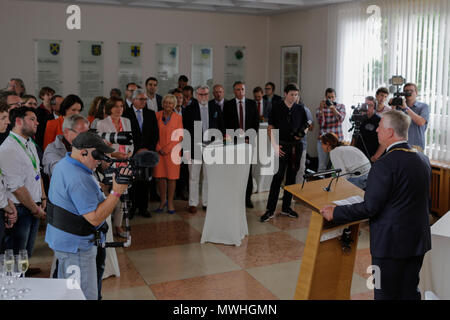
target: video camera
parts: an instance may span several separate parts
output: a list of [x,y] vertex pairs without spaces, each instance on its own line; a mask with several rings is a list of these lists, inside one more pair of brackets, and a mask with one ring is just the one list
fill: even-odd
[[358,107],[352,106],[353,111],[352,115],[349,120],[352,124],[352,128],[349,131],[353,130],[354,127],[359,128],[360,125],[367,119],[368,119],[367,115],[368,105],[365,103],[361,103],[363,104],[358,104]]
[[310,121],[309,119],[307,122],[300,126],[300,128],[296,128],[292,130],[291,135],[297,137],[301,139],[306,135],[307,131],[312,123],[311,119]]
[[[103,172],[104,176],[101,182],[106,185],[112,185],[112,176],[114,172],[117,184],[126,184],[130,185],[134,181],[151,181],[151,169],[157,165],[159,161],[159,156],[156,152],[150,151],[143,151],[128,159],[113,159],[95,149],[92,153],[93,159],[104,161],[113,164],[113,163],[122,164],[115,168],[111,166]],[[130,176],[120,174],[120,168],[127,167],[132,171],[132,175]]]
[[393,92],[394,96],[394,97],[389,104],[391,106],[400,106],[404,103],[403,102],[402,96],[406,97],[411,96],[411,93],[407,92],[400,92],[400,86],[404,85],[406,83],[406,79],[401,76],[392,76],[392,78],[388,80],[391,85],[390,90],[391,92],[395,90],[393,86],[396,86],[396,92]]

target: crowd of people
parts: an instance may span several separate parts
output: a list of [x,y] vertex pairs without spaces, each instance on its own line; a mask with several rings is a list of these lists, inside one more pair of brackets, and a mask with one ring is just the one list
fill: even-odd
[[[261,122],[268,122],[268,136],[279,159],[279,170],[273,176],[265,212],[259,219],[262,223],[274,217],[282,182],[288,185],[302,182],[306,166],[307,135],[316,125],[319,130],[317,148],[319,172],[331,167],[342,169],[342,174],[348,173],[347,179],[360,188],[370,190],[371,167],[381,159],[390,145],[380,142],[379,125],[384,114],[391,115],[394,109],[411,119],[406,133],[401,132],[402,141],[420,152],[424,150],[429,108],[426,104],[416,101],[418,92],[415,83],[406,83],[403,89],[407,94],[401,105],[389,106],[386,102],[390,91],[379,87],[374,97],[366,96],[367,113],[350,145],[345,144],[342,124],[346,116],[345,106],[336,101],[336,90],[326,88],[325,97],[319,104],[314,119],[310,109],[301,102],[298,85],[290,84],[283,88],[284,97],[275,94],[275,84],[271,82],[253,89],[253,99],[247,97],[245,82],[238,81],[233,84],[234,99],[226,100],[223,85],[217,84],[210,89],[207,85],[192,88],[186,76],[180,76],[178,86],[162,97],[158,92],[158,80],[154,77],[146,78],[144,89],[135,83],[128,83],[122,98],[120,89],[112,89],[109,97],[96,97],[91,103],[86,118],[80,114],[84,107],[83,101],[76,95],[59,96],[51,87],[40,88],[39,99],[26,93],[23,81],[16,78],[10,80],[6,89],[0,93],[0,205],[3,223],[0,223],[0,238],[2,249],[26,250],[32,255],[40,220],[48,219],[46,241],[55,254],[55,277],[67,278],[66,267],[83,261],[81,287],[88,299],[101,299],[101,284],[106,252],[91,241],[105,225],[105,220],[112,214],[113,235],[126,239],[127,235],[122,225],[123,213],[119,198],[128,187],[115,181],[109,187],[94,179],[94,171],[101,162],[93,155],[93,151],[104,153],[115,159],[128,159],[145,151],[158,153],[159,163],[153,168],[151,181],[134,181],[129,190],[131,202],[130,218],[136,215],[149,218],[154,214],[175,213],[174,199],[187,201],[186,210],[191,213],[196,213],[201,202],[203,211],[208,208],[207,193],[208,179],[204,165],[197,157],[194,129],[195,123],[200,122],[203,143],[207,140],[203,134],[210,129],[217,129],[224,134],[227,129],[258,130]],[[99,134],[131,132],[133,144],[125,145],[103,141]],[[75,231],[66,222],[58,224],[58,217],[67,211],[89,223]],[[297,219],[299,214],[291,208],[292,194],[284,192],[281,213]],[[253,177],[251,168],[247,180],[246,207],[252,208]],[[191,150],[182,150],[180,142],[185,138],[182,128],[191,136]],[[174,161],[173,154],[193,161]],[[150,212],[149,201],[158,202],[157,206]],[[33,268],[29,268],[29,275],[40,271]],[[278,130],[278,139],[274,139],[274,130]],[[122,167],[123,175],[131,174]],[[340,220],[345,220],[340,210]],[[113,164],[120,169],[121,163]]]

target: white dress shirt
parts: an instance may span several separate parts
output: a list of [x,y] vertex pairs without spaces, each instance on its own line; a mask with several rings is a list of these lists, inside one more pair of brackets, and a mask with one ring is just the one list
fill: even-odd
[[[31,139],[27,140],[11,131],[10,134],[13,135],[25,146],[26,150],[12,137],[8,136],[0,147],[0,167],[3,177],[4,183],[8,191],[6,196],[9,198],[16,204],[20,203],[12,193],[13,192],[22,187],[26,188],[34,202],[41,202],[42,195],[40,169],[40,162],[35,145]],[[34,156],[36,163],[36,170],[34,167],[31,160]]]
[[209,127],[209,118],[208,103],[207,103],[203,105],[199,103],[201,120],[202,122],[202,133],[204,133]]
[[147,98],[147,108],[154,111],[156,112],[154,113],[158,112],[158,107],[157,103],[156,94],[153,99],[149,98]]
[[245,131],[246,128],[245,127],[245,97],[241,99],[243,100],[236,99],[238,98],[234,99],[236,100],[237,111],[239,123],[240,123],[240,108],[239,101],[243,102],[242,103],[243,115],[243,130]]

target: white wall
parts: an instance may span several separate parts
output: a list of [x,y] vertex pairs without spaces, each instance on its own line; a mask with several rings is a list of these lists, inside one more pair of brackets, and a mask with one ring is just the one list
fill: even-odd
[[185,11],[179,11],[139,8],[132,8],[79,4],[81,9],[81,30],[66,30],[66,8],[70,3],[37,2],[10,0],[0,0],[0,21],[3,38],[0,54],[0,87],[4,87],[11,76],[24,79],[28,92],[34,92],[34,38],[63,40],[63,75],[64,95],[77,92],[77,40],[104,41],[103,53],[104,57],[104,95],[109,94],[110,88],[117,86],[118,49],[117,42],[126,41],[136,41],[143,42],[142,54],[143,64],[143,79],[155,74],[154,61],[155,43],[178,43],[180,50],[180,73],[190,75],[190,56],[192,44],[208,44],[213,46],[213,77],[216,82],[224,83],[224,45],[245,45],[247,57],[245,74],[248,89],[265,83],[266,73],[268,42],[266,35],[268,17],[262,16]]
[[[281,95],[282,91],[280,84],[281,47],[291,45],[302,45],[301,75],[301,96],[306,106],[308,106],[315,119],[315,113],[320,101],[324,95],[325,89],[328,87],[326,73],[327,51],[327,22],[328,10],[326,6],[319,8],[306,10],[272,16],[270,22],[270,45],[268,72],[268,78],[273,80],[277,87],[277,90]],[[316,146],[318,131],[318,126],[315,125],[314,131],[308,135],[308,154],[312,156],[317,156]]]
[[[213,46],[213,75],[215,82],[224,83],[224,45],[245,45],[247,53],[246,71],[247,96],[252,97],[251,91],[256,85],[263,86],[268,81],[273,81],[277,86],[277,92],[281,93],[280,82],[280,58],[281,46],[290,45],[302,45],[301,93],[303,101],[314,112],[328,85],[326,79],[327,7],[269,16],[264,16],[186,11],[117,7],[80,4],[82,20],[82,30],[66,30],[66,9],[69,3],[37,2],[14,0],[0,0],[0,28],[3,32],[3,45],[0,51],[0,88],[5,86],[9,78],[18,77],[24,79],[28,92],[34,92],[34,53],[33,38],[64,40],[63,69],[64,95],[77,92],[77,40],[104,41],[103,53],[104,57],[104,95],[109,94],[110,88],[117,86],[118,41],[142,41],[143,78],[155,74],[154,61],[154,49],[156,43],[177,43],[180,47],[180,74],[190,74],[190,60],[191,44],[209,44]],[[308,154],[316,155],[315,145],[317,134],[317,128],[308,138]]]

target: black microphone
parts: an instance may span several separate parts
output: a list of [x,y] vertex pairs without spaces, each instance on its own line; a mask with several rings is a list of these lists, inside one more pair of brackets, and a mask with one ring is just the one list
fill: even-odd
[[333,169],[316,172],[314,173],[310,173],[304,174],[303,178],[305,179],[309,179],[311,178],[320,176],[334,173],[338,173],[342,171],[339,167],[338,169]]
[[162,120],[164,123],[165,121],[165,117],[163,115]]
[[336,179],[336,181],[341,177],[347,175],[353,175],[357,176],[361,175],[361,173],[360,171],[357,171],[353,172],[349,172],[341,175],[337,175],[337,176],[332,178],[330,181],[329,185],[325,188],[324,187],[324,191],[330,192],[332,182]]
[[159,156],[157,152],[151,151],[143,151],[139,153],[134,155],[132,159],[136,167],[140,167],[149,168],[154,167],[158,164],[159,160]]

